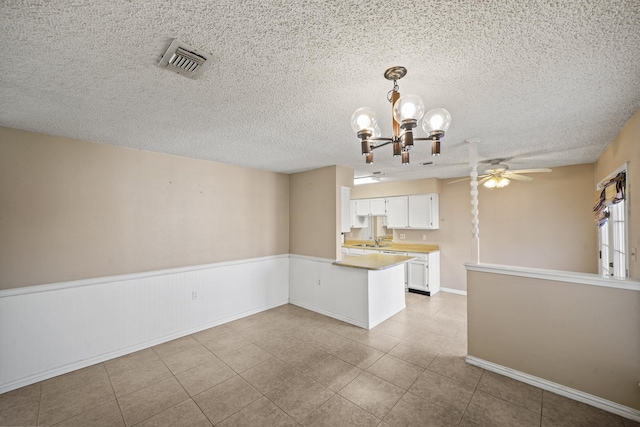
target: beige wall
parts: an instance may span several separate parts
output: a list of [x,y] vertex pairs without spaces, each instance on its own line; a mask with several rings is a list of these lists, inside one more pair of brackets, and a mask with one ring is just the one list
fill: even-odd
[[571,283],[468,271],[468,355],[504,366],[612,401],[640,411],[640,391],[638,387],[640,376],[640,292]]
[[[629,219],[628,224],[629,246],[640,250],[640,201],[639,197],[640,185],[640,111],[638,111],[623,128],[613,142],[609,144],[596,163],[595,183],[599,182],[619,167],[628,161],[628,171],[627,175],[629,195],[628,199],[629,205]],[[630,278],[640,279],[640,262],[636,259],[635,261],[630,258],[629,262]]]
[[322,168],[290,175],[290,224],[289,245],[290,253],[294,254],[324,258],[334,259],[338,258],[340,226],[340,200],[340,185],[338,181],[338,176],[343,182],[345,172],[338,165]]
[[0,289],[209,263],[289,253],[289,179],[286,175],[209,162],[80,141],[5,128],[0,129]]
[[[531,174],[534,180],[530,182],[513,181],[507,188],[491,190],[481,187],[479,192],[480,244],[480,262],[597,273],[597,234],[593,219],[592,208],[594,201],[594,168],[592,164],[555,168],[551,173]],[[470,187],[467,181],[448,184],[456,179],[446,180],[422,180],[368,185],[355,187],[353,193],[358,198],[392,196],[396,195],[425,193],[439,187],[440,221],[440,230],[394,230],[393,235],[394,241],[401,241],[399,235],[404,233],[406,242],[439,244],[441,249],[441,287],[466,291],[466,274],[463,264],[470,261],[471,238]],[[421,240],[423,233],[427,237],[426,241]]]

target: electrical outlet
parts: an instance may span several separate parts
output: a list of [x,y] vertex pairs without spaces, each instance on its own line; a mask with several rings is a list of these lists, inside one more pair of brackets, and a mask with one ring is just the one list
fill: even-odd
[[197,293],[196,291],[192,291],[192,300],[196,300],[198,298]]
[[405,239],[406,235],[404,234],[400,234],[399,237],[401,239]]
[[427,236],[426,234],[422,234],[421,237],[422,240],[425,241],[427,240]]
[[321,279],[318,279],[317,284],[319,286],[321,286]]
[[349,237],[353,237],[353,232],[349,232]]

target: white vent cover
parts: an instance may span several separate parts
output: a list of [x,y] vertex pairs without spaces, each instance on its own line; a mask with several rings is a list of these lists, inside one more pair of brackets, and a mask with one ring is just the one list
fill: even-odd
[[159,66],[175,72],[189,78],[194,79],[200,76],[208,66],[210,61],[210,55],[175,39],[174,39],[160,61]]

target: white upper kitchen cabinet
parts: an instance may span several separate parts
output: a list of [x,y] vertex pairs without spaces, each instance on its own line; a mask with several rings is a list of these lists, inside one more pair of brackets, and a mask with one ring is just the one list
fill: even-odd
[[386,199],[384,198],[378,198],[374,199],[370,199],[370,214],[376,216],[382,216],[386,215]]
[[351,223],[350,192],[350,188],[342,186],[341,189],[341,232],[346,233],[350,232],[351,227]]
[[417,195],[408,196],[408,228],[423,229],[439,229],[439,213],[438,194],[434,193],[433,194]]
[[408,227],[408,196],[402,196],[398,197],[386,198],[387,210],[386,214],[387,218],[387,228],[394,229],[403,229]]
[[358,216],[356,213],[356,200],[351,200],[350,203],[350,210],[351,228],[362,228],[366,225],[367,217],[365,216]]
[[359,200],[355,200],[356,211],[356,215],[359,216],[364,216],[369,215],[371,214],[370,203],[370,199],[357,199]]

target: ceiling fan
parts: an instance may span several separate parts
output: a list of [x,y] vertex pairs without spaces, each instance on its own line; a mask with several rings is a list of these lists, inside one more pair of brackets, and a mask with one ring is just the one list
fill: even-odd
[[[511,179],[521,181],[532,181],[533,178],[521,174],[527,173],[526,174],[547,172],[551,172],[552,170],[548,168],[539,168],[516,170],[509,170],[509,166],[502,163],[503,159],[494,159],[486,161],[490,164],[484,169],[484,174],[478,176],[479,179],[478,184],[482,184],[487,188],[502,188],[509,185]],[[471,179],[467,177],[459,180],[448,182],[451,184]]]

